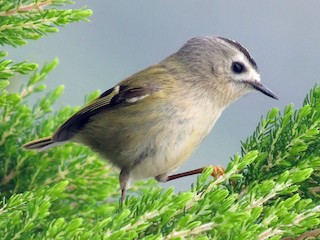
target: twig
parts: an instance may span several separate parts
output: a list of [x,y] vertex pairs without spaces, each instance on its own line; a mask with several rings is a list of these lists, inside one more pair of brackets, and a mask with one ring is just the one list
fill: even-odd
[[21,12],[26,12],[34,10],[42,10],[43,7],[51,4],[52,2],[52,0],[46,0],[48,1],[40,2],[36,3],[27,5],[25,6],[21,5],[14,9],[12,9],[6,12],[0,12],[0,16],[9,16],[17,14]]
[[316,239],[316,237],[320,237],[320,228],[306,232],[301,235],[297,237],[287,237],[281,239],[283,240],[303,240],[312,239]]

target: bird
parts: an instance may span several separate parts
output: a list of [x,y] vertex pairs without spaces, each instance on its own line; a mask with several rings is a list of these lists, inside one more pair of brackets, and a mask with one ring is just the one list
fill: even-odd
[[190,156],[212,129],[218,119],[225,108],[238,99],[251,92],[257,91],[275,99],[279,98],[262,83],[256,62],[251,56],[246,48],[236,41],[221,36],[203,36],[192,38],[174,53],[158,63],[136,73],[128,77],[103,93],[97,98],[89,103],[63,123],[51,136],[35,140],[25,144],[24,148],[42,151],[67,142],[75,142],[88,146],[120,170],[119,179],[121,191],[121,202],[125,201],[127,188],[136,181],[142,179],[154,178],[161,183],[180,177],[190,175],[192,171],[180,174],[172,175]]

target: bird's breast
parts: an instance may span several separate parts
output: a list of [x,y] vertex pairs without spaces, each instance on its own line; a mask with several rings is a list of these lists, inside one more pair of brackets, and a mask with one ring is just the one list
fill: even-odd
[[200,100],[202,102],[196,101],[191,102],[183,101],[172,102],[165,104],[162,103],[158,105],[154,104],[149,108],[136,106],[134,110],[129,107],[104,112],[94,118],[77,137],[78,141],[89,146],[99,153],[105,158],[121,169],[129,170],[133,179],[140,179],[158,176],[158,175],[171,172],[182,165],[210,131],[221,114],[222,109],[214,108],[213,104],[209,101]]
[[141,149],[140,157],[131,172],[132,179],[140,179],[158,176],[158,175],[172,172],[181,166],[189,157],[211,130],[221,113],[221,109],[214,109],[211,104],[204,104],[201,106],[194,106],[190,105],[186,114],[179,112],[165,121],[166,123],[161,128],[162,130],[155,135],[149,135],[146,139],[146,147]]

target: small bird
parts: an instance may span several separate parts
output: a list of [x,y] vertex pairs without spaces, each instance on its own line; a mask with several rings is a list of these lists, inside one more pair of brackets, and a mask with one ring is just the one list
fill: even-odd
[[[72,116],[56,130],[52,136],[33,141],[23,145],[27,149],[33,149],[44,150],[71,141],[80,143],[88,146],[120,169],[121,202],[124,202],[126,191],[132,181],[154,177],[157,181],[164,182],[171,179],[169,175],[180,167],[189,157],[211,130],[224,109],[231,103],[250,92],[257,90],[270,97],[278,99],[274,93],[262,84],[256,63],[245,48],[236,41],[221,37],[208,36],[192,38],[175,53],[166,58],[159,63],[151,66],[127,78],[101,95]],[[187,174],[176,174],[180,176],[191,175]]]

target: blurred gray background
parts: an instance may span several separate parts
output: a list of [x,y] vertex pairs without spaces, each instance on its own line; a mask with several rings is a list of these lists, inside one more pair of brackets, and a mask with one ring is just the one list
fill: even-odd
[[[258,93],[248,95],[232,105],[224,112],[211,133],[200,147],[178,172],[213,164],[226,166],[234,154],[240,151],[240,142],[252,134],[262,115],[274,106],[282,109],[291,102],[298,108],[309,91],[320,78],[320,0],[300,1],[296,0],[270,1],[246,1],[178,0],[174,1],[164,0],[137,0],[133,1],[117,0],[110,1],[92,0],[76,0],[76,5],[71,7],[80,7],[85,5],[94,12],[90,23],[83,22],[73,24],[61,29],[59,33],[50,35],[38,41],[31,41],[28,45],[15,49],[6,47],[5,50],[9,51],[9,58],[17,61],[27,59],[40,64],[59,56],[60,64],[45,82],[50,90],[62,84],[66,86],[64,95],[57,103],[57,108],[67,104],[74,106],[83,104],[84,96],[97,89],[104,91],[126,77],[152,64],[156,63],[175,51],[191,37],[203,35],[218,35],[237,40],[247,48],[258,64],[263,82],[279,96],[279,102]],[[190,177],[161,185],[166,186],[174,185],[177,190],[189,189],[191,183],[195,181],[195,177]]]

